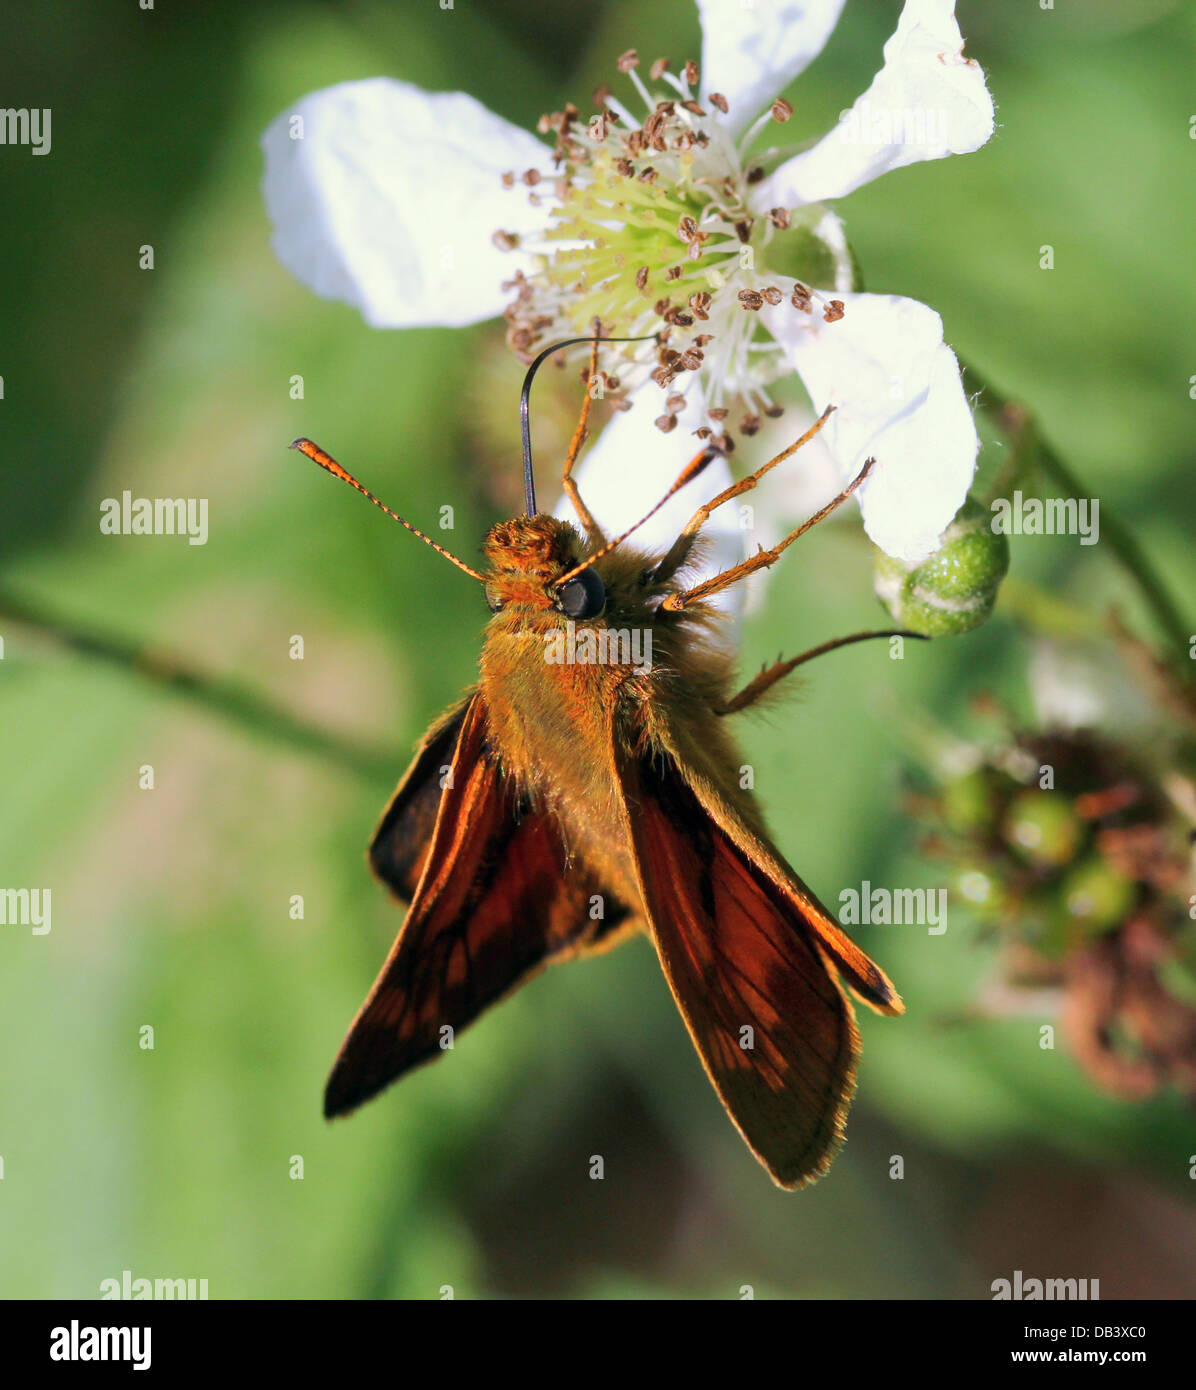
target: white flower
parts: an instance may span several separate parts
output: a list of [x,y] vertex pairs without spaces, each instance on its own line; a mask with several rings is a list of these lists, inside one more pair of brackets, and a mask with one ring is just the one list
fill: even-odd
[[[703,26],[703,63],[674,74],[656,62],[645,80],[633,51],[617,63],[631,90],[625,103],[604,90],[599,113],[587,122],[573,106],[542,119],[541,132],[555,134],[555,151],[461,93],[433,94],[388,78],[343,84],[308,96],[267,130],[265,194],[279,260],[319,294],[349,301],[375,326],[462,325],[506,313],[510,343],[526,357],[555,338],[589,332],[596,318],[607,336],[665,333],[661,342],[605,348],[601,364],[635,408],[614,417],[584,462],[579,480],[597,516],[626,524],[639,494],[654,498],[671,482],[686,454],[672,431],[678,420],[704,434],[750,436],[776,408],[769,387],[798,372],[816,409],[837,406],[824,436],[844,482],[872,455],[878,461],[859,497],[866,531],[893,557],[916,562],[931,552],[967,494],[979,444],[956,361],[934,310],[899,296],[857,293],[843,224],[827,204],[893,168],[980,148],[993,131],[993,108],[980,67],[964,56],[952,0],[907,0],[871,86],[823,139],[796,153],[754,149],[762,130],[780,131],[792,109],[776,95],[821,52],[845,0],[698,0]],[[683,496],[656,520],[668,526],[694,502]]]

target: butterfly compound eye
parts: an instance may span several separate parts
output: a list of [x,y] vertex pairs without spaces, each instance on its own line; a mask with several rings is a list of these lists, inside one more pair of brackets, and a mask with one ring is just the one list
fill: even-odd
[[606,591],[601,579],[593,568],[587,568],[562,586],[558,595],[559,606],[568,618],[585,619],[596,617],[603,611],[606,601]]

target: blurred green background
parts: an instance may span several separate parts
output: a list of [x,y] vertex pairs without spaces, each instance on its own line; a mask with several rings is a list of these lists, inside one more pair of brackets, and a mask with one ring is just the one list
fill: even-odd
[[[311,434],[417,523],[454,500],[462,555],[517,496],[516,367],[504,363],[493,331],[375,333],[351,309],[317,300],[274,262],[260,192],[259,134],[277,113],[314,87],[384,72],[436,89],[462,88],[521,124],[608,79],[618,52],[699,56],[697,14],[682,0],[623,0],[547,9],[538,1],[323,5],[289,2],[140,10],[97,3],[12,10],[0,65],[5,105],[53,108],[53,154],[2,148],[0,569],[0,885],[53,888],[53,932],[0,927],[0,1293],[93,1298],[106,1277],[206,1277],[212,1297],[440,1296],[733,1297],[988,1297],[992,1279],[1026,1274],[1099,1278],[1103,1298],[1196,1293],[1192,1112],[1173,1094],[1130,1106],[1099,1094],[1063,1049],[1040,1050],[1037,1015],[950,1026],[992,963],[959,914],[943,938],[910,928],[860,929],[907,999],[904,1020],[863,1019],[864,1063],[847,1145],[827,1180],[797,1195],[776,1191],[742,1145],[705,1081],[646,942],[548,974],[483,1020],[448,1057],[335,1127],[320,1119],[322,1079],[400,921],[363,866],[363,845],[415,739],[472,676],[484,619],[474,587],[285,449],[296,434]],[[1081,7],[960,0],[960,23],[998,101],[998,134],[982,153],[897,172],[840,205],[870,287],[932,302],[959,352],[1032,410],[1092,493],[1134,526],[1176,595],[1193,594],[1192,352],[1196,19],[1189,3],[1095,0]],[[845,884],[935,882],[901,806],[902,769],[918,761],[916,729],[970,730],[969,698],[986,689],[1027,713],[1027,636],[999,610],[983,630],[908,651],[904,663],[859,647],[812,666],[803,699],[741,730],[780,847],[827,901]],[[786,556],[744,636],[744,667],[881,620],[856,530],[826,526]],[[15,614],[19,607],[176,657],[327,732],[328,743],[282,736],[61,641]],[[852,0],[825,54],[792,89],[797,138],[823,131],[869,82],[900,5]],[[1107,554],[1063,540],[1013,542],[1014,571],[1088,604],[1136,603]],[[209,543],[99,535],[99,503],[122,492],[210,498]],[[606,1156],[606,1180],[588,1178],[593,1153]]]

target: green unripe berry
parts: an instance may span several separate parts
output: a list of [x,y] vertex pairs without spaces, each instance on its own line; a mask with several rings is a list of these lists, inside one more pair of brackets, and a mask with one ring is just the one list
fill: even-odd
[[989,510],[970,497],[945,531],[940,549],[925,560],[911,564],[877,552],[873,582],[878,596],[895,619],[913,631],[931,637],[964,633],[984,622],[991,613],[1000,583],[1008,570],[1009,556],[1007,537],[992,530]]

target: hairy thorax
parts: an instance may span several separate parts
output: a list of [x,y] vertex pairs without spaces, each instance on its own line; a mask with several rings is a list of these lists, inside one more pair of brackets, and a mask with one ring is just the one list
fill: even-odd
[[634,757],[668,751],[692,766],[707,764],[710,780],[724,782],[737,759],[716,710],[729,683],[729,662],[711,639],[712,616],[707,609],[675,615],[660,606],[673,585],[652,582],[658,558],[627,546],[602,557],[595,566],[604,592],[601,612],[575,620],[562,610],[555,587],[587,549],[572,527],[546,516],[503,522],[487,536],[486,552],[493,565],[486,582],[494,615],[487,630],[481,660],[481,682],[488,713],[492,751],[523,792],[552,809],[570,834],[570,850],[584,859],[607,861],[626,840],[615,761],[615,747]]
[[481,657],[482,690],[486,700],[494,752],[522,790],[553,807],[562,823],[577,827],[582,839],[596,842],[621,840],[611,745],[613,728],[621,726],[626,736],[644,699],[650,675],[634,667],[576,660],[577,648],[565,646],[565,661],[551,660],[570,636],[564,622],[545,617],[525,625],[515,613],[493,621]]

